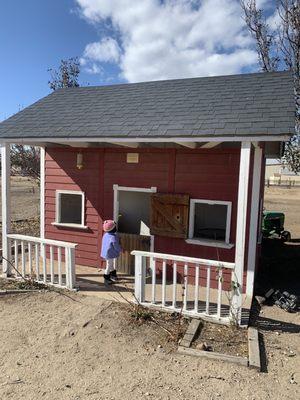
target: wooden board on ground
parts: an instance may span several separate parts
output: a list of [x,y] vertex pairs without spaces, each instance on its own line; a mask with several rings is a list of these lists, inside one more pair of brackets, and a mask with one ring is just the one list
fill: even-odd
[[248,329],[248,345],[249,363],[249,367],[261,370],[260,354],[259,345],[258,335],[258,331],[256,328],[250,327]]
[[229,355],[213,352],[206,351],[193,349],[191,348],[187,348],[180,346],[179,345],[178,351],[180,354],[207,358],[216,360],[229,362],[238,364],[244,366],[248,366],[248,361],[246,358],[235,356]]
[[195,337],[198,331],[201,324],[201,321],[196,319],[192,319],[183,338],[180,343],[180,346],[187,348],[191,346],[191,344]]

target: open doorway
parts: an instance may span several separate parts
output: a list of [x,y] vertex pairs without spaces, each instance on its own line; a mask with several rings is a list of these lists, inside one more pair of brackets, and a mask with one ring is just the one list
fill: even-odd
[[152,193],[156,193],[157,189],[155,187],[149,188],[142,188],[126,187],[114,185],[114,219],[118,224],[118,228],[122,249],[122,253],[118,261],[118,267],[119,271],[130,275],[134,275],[134,256],[130,255],[133,250],[154,251],[154,237],[150,233],[150,202]]

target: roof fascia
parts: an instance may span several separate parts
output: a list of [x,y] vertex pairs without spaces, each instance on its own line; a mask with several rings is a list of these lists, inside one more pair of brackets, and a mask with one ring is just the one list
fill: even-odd
[[286,141],[290,139],[291,135],[289,134],[284,134],[280,135],[267,135],[245,136],[217,136],[213,137],[209,136],[203,137],[174,137],[158,138],[132,137],[128,138],[120,137],[81,137],[76,138],[72,137],[48,138],[50,137],[16,138],[0,138],[0,143],[26,144],[30,145],[34,144],[38,145],[49,143],[61,144],[61,143],[65,144],[69,141],[73,143],[76,142],[87,143],[85,142],[96,143],[130,143],[134,142],[143,143],[160,143],[195,142],[199,143],[210,142],[263,142]]

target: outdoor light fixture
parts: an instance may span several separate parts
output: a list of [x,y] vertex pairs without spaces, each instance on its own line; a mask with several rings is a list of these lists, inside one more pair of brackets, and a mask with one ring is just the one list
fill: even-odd
[[83,155],[81,151],[77,153],[77,160],[76,165],[77,169],[82,170],[83,168]]

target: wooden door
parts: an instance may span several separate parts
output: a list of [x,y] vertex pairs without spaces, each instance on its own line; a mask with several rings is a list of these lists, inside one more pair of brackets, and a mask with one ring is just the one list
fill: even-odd
[[119,233],[120,241],[121,242],[122,252],[118,260],[118,271],[125,273],[129,275],[134,275],[134,260],[136,258],[129,253],[134,250],[150,251],[150,247],[151,237],[142,235],[134,234],[123,233]]
[[189,195],[183,194],[163,194],[157,193],[151,195],[150,231],[152,235],[157,235],[176,238],[187,238],[188,236],[189,199]]

